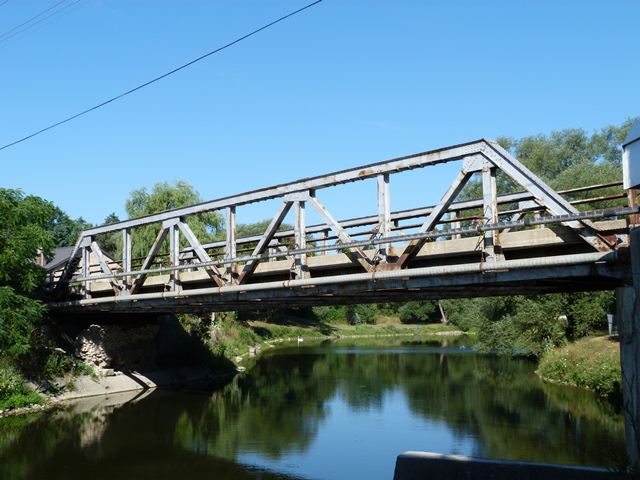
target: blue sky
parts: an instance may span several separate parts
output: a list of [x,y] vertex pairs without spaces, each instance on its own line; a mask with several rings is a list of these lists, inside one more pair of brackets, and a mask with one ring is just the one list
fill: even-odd
[[[529,135],[569,127],[580,127],[590,131],[640,114],[640,37],[637,32],[640,2],[634,1],[419,1],[325,0],[308,11],[125,99],[0,153],[0,185],[48,198],[73,216],[100,223],[112,210],[124,218],[124,202],[130,191],[160,181],[187,180],[207,200],[291,180],[484,137]],[[218,1],[84,0],[21,35],[2,42],[2,33],[53,4],[54,0],[10,0],[0,7],[0,144],[4,144],[111,97],[229,41],[308,2],[276,0]],[[416,174],[392,191],[392,209],[410,208],[438,200],[455,173],[448,167],[421,176]],[[375,192],[371,185],[337,192],[331,206],[339,218],[374,212]],[[238,222],[250,222],[269,216],[273,208],[261,205],[239,212]]]

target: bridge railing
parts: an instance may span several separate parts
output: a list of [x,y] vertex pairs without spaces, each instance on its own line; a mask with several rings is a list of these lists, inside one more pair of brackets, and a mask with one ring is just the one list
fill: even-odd
[[[617,241],[600,232],[590,220],[598,215],[576,217],[584,206],[624,204],[625,194],[620,190],[621,182],[612,182],[555,192],[494,142],[481,140],[306,179],[86,230],[82,233],[64,270],[51,276],[60,297],[77,294],[88,299],[92,294],[90,283],[96,281],[109,282],[114,297],[130,297],[149,287],[149,276],[163,275],[164,283],[153,287],[175,292],[183,289],[179,272],[198,270],[206,273],[212,285],[222,288],[260,281],[254,274],[261,263],[286,259],[291,265],[290,278],[308,278],[311,274],[308,264],[308,256],[341,252],[361,271],[411,269],[413,260],[427,242],[442,239],[457,239],[482,232],[480,251],[483,261],[492,262],[503,258],[500,248],[500,235],[512,229],[529,228],[537,221],[542,226],[549,216],[574,231],[596,251],[614,250]],[[390,211],[390,182],[394,174],[410,170],[455,161],[462,163],[461,170],[438,204],[395,212]],[[377,183],[377,201],[372,216],[337,221],[322,200],[322,190],[346,183],[366,181],[374,178]],[[275,214],[262,235],[237,238],[236,207],[274,199],[278,202]],[[210,212],[221,212],[226,220],[223,239],[211,241],[197,236],[189,225],[189,218]],[[132,257],[133,243],[142,240],[138,232],[151,225],[157,235],[145,256]],[[496,175],[499,171],[504,173],[523,191],[498,195]],[[475,200],[459,199],[460,193],[475,174],[483,197]],[[120,237],[119,258],[112,258],[102,247],[102,239],[115,234]],[[324,222],[307,226],[306,211],[311,207]],[[291,210],[294,217],[294,228],[282,230],[282,224]]]

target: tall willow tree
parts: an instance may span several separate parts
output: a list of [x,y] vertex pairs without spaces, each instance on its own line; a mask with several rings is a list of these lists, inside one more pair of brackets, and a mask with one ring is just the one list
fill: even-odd
[[[177,181],[173,184],[166,182],[156,183],[149,192],[145,187],[131,192],[125,206],[129,219],[137,218],[167,210],[183,207],[203,202],[198,192],[188,183],[184,181]],[[204,243],[213,240],[223,225],[222,217],[216,212],[208,212],[187,217],[186,222],[200,241]],[[133,258],[145,257],[150,249],[161,227],[157,225],[150,225],[132,229],[132,254]],[[168,252],[169,242],[167,238],[160,251],[161,255]],[[186,242],[182,238],[180,247],[186,247]]]

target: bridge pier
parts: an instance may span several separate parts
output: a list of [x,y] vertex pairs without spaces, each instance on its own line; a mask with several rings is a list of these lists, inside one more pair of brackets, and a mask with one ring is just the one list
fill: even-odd
[[625,420],[626,446],[627,455],[631,468],[640,469],[640,310],[639,306],[640,296],[640,226],[631,230],[630,235],[630,254],[632,278],[632,284],[627,286],[619,287],[616,291],[618,326],[620,338],[620,347],[623,395],[623,405]]

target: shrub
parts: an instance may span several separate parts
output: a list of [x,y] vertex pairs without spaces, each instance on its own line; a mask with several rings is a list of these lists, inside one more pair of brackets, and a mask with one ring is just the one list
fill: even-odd
[[566,341],[565,333],[566,323],[562,316],[566,310],[566,300],[564,295],[548,295],[532,297],[508,297],[507,301],[513,303],[505,305],[509,313],[499,317],[499,321],[492,321],[490,316],[482,322],[478,331],[478,345],[481,350],[496,350],[502,353],[519,353],[538,357],[548,350]]
[[0,409],[19,408],[31,404],[40,404],[43,402],[42,397],[26,385],[20,374],[11,366],[5,362],[0,362]]
[[360,317],[361,321],[368,324],[375,324],[377,316],[378,310],[375,304],[361,304],[355,306],[354,310],[356,314]]
[[410,301],[401,306],[398,311],[399,317],[402,323],[428,322],[436,311],[437,307],[436,303],[432,301]]
[[346,307],[342,306],[325,306],[323,307],[313,307],[313,311],[318,319],[319,321],[327,323],[342,323],[346,322],[347,314]]
[[568,384],[593,390],[602,395],[616,397],[621,394],[621,372],[619,350],[619,344],[607,337],[587,338],[566,346],[546,352],[540,362],[537,372],[542,378],[546,380]]

